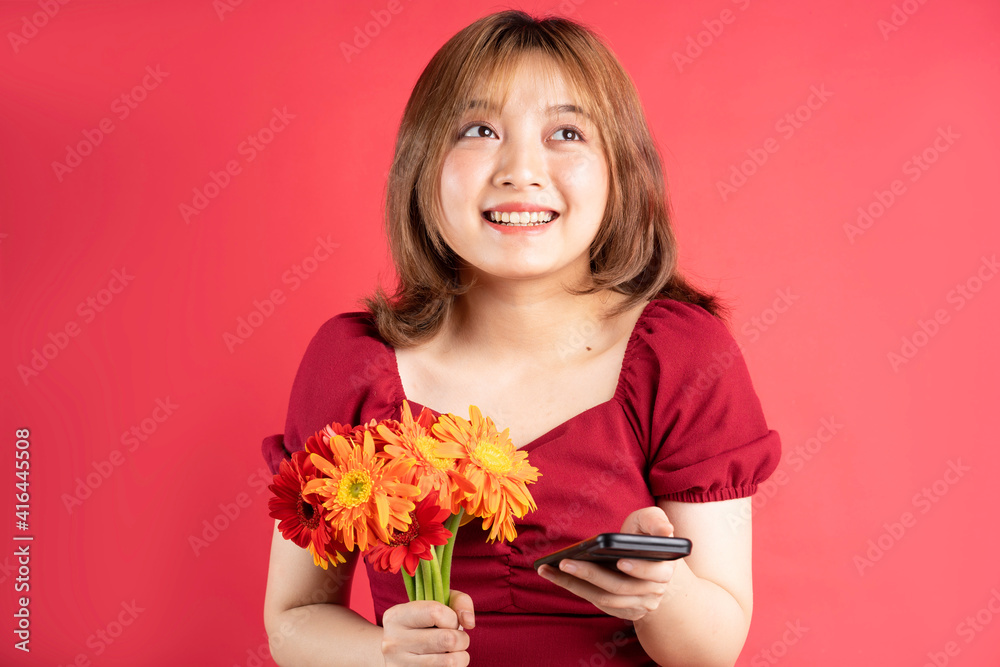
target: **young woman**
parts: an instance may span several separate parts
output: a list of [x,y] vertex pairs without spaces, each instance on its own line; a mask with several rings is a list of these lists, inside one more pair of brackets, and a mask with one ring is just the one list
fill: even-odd
[[[632,83],[612,53],[587,29],[564,18],[537,19],[509,10],[479,19],[441,47],[419,78],[404,112],[388,186],[387,231],[400,283],[390,299],[378,288],[363,311],[342,313],[326,322],[310,342],[293,383],[285,432],[265,439],[263,452],[272,470],[326,424],[401,418],[401,403],[465,416],[473,403],[498,423],[542,474],[530,489],[539,509],[518,521],[515,541],[489,543],[474,522],[459,531],[454,553],[451,605],[407,599],[401,576],[377,573],[368,565],[377,626],[347,608],[350,576],[359,561],[355,552],[336,568],[320,569],[309,553],[274,532],[265,604],[265,624],[279,665],[732,665],[743,647],[752,613],[750,496],[775,468],[781,451],[778,434],[768,428],[739,348],[723,321],[718,300],[691,287],[678,273],[660,160]],[[616,571],[578,560],[533,570],[533,560],[603,531],[686,537],[694,543],[690,557],[672,562],[618,561]]]

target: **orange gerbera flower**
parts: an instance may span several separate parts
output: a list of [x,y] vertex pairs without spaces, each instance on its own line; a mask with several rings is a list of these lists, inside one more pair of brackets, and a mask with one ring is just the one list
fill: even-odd
[[278,529],[282,536],[303,548],[307,548],[313,556],[315,564],[327,569],[329,563],[335,565],[346,560],[340,550],[347,551],[342,545],[333,539],[331,528],[325,520],[323,508],[314,496],[305,497],[301,494],[306,484],[318,476],[317,470],[309,458],[309,452],[297,451],[290,458],[282,461],[279,470],[269,488],[274,494],[269,501],[270,516],[279,520]]
[[368,423],[353,427],[352,431],[353,439],[358,442],[361,442],[363,433],[367,432],[371,434],[377,453],[381,451],[386,443],[377,429],[379,424],[398,424],[393,420],[384,420],[380,422],[373,417]]
[[471,405],[469,421],[452,414],[442,415],[432,427],[432,433],[443,440],[455,442],[463,447],[464,451],[457,464],[458,470],[475,488],[462,504],[468,514],[483,518],[483,527],[490,530],[489,541],[493,541],[499,536],[508,541],[517,538],[513,518],[521,518],[530,510],[538,509],[525,484],[535,482],[541,473],[527,462],[527,453],[517,450],[509,438],[509,428],[499,433],[491,418],[483,417],[477,406]]
[[388,542],[375,542],[365,556],[377,571],[395,573],[403,567],[410,576],[414,575],[420,560],[432,560],[431,550],[436,545],[446,544],[452,533],[443,527],[443,523],[449,516],[448,510],[440,508],[428,497],[418,503],[415,510],[411,512],[411,524],[406,532],[393,531]]
[[316,493],[321,500],[334,533],[350,551],[356,543],[362,551],[376,538],[388,542],[388,529],[406,531],[410,521],[409,512],[416,507],[412,499],[419,494],[419,488],[399,480],[406,478],[411,462],[384,459],[376,456],[374,441],[370,432],[364,430],[361,444],[340,435],[332,435],[329,444],[334,459],[329,460],[315,453],[310,454],[311,461],[326,477],[313,480],[306,484],[303,494]]
[[[386,443],[376,429],[378,422],[374,418],[367,424],[356,426],[334,422],[328,425],[321,431],[309,437],[304,446],[307,452],[318,454],[327,460],[333,462],[334,457],[330,444],[330,438],[336,434],[356,442],[361,442],[365,431],[370,432],[377,451],[381,451]],[[382,423],[395,423],[390,420]]]
[[450,514],[457,514],[466,493],[472,493],[476,490],[464,477],[457,473],[456,460],[464,456],[464,449],[455,442],[444,442],[433,436],[430,430],[436,420],[429,408],[423,408],[419,416],[414,419],[408,402],[404,400],[402,404],[402,422],[384,423],[378,426],[378,432],[385,441],[384,457],[402,460],[409,460],[413,462],[406,482],[417,485],[420,490],[420,499],[430,496],[436,505],[449,510]]

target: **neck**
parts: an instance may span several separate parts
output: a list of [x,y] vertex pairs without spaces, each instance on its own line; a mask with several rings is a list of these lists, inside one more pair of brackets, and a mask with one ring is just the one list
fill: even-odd
[[603,313],[625,296],[607,291],[586,295],[570,295],[559,285],[525,281],[482,281],[456,300],[449,328],[450,347],[487,350],[492,361],[516,361],[522,366],[526,359],[550,360],[555,356],[564,360],[586,354],[588,346],[595,350],[600,349],[602,340],[607,334],[609,324],[602,320]]

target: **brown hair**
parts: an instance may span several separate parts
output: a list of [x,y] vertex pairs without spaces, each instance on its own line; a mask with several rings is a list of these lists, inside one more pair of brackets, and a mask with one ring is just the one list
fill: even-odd
[[362,300],[384,340],[394,347],[408,347],[434,335],[449,316],[456,296],[466,293],[475,282],[461,284],[459,269],[463,262],[443,240],[436,224],[441,217],[438,189],[443,163],[456,138],[456,126],[470,99],[484,87],[491,102],[499,96],[501,109],[516,67],[525,54],[542,53],[557,62],[599,128],[610,171],[607,208],[590,250],[592,285],[569,293],[583,295],[608,289],[628,296],[605,316],[614,317],[638,304],[659,297],[697,304],[723,321],[729,310],[717,297],[691,286],[677,271],[677,246],[672,228],[660,156],[647,125],[635,86],[614,55],[590,29],[560,16],[536,20],[524,12],[510,10],[483,17],[457,33],[438,50],[420,76],[410,96],[401,121],[387,187],[385,226],[399,282],[390,301],[378,285],[373,295]]

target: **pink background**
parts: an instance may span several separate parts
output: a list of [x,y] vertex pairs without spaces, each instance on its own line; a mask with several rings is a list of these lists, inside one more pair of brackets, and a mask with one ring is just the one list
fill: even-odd
[[[260,440],[282,429],[292,377],[308,341],[321,323],[392,275],[381,227],[382,196],[398,121],[419,71],[445,40],[474,19],[507,6],[483,2],[409,2],[314,3],[244,2],[221,14],[211,2],[129,3],[76,0],[48,19],[37,1],[0,5],[0,244],[5,364],[1,460],[7,507],[2,539],[31,533],[31,657],[12,650],[16,565],[12,546],[0,549],[0,663],[132,665],[255,665],[266,648],[262,609],[271,528]],[[1000,284],[988,262],[1000,249],[998,98],[1000,94],[1000,6],[990,0],[944,2],[612,2],[521,2],[523,10],[564,12],[598,29],[633,76],[664,158],[684,267],[699,284],[735,301],[734,336],[741,342],[770,426],[780,432],[786,452],[777,473],[755,498],[755,616],[740,665],[986,665],[1000,656],[1000,537],[995,529],[998,405],[996,337]],[[30,531],[14,529],[14,430],[31,428]],[[281,300],[243,342],[227,344],[225,336],[277,289]],[[180,209],[232,162],[236,173],[186,222]],[[274,120],[274,108],[290,115],[254,154],[240,145]],[[53,170],[88,135],[101,141],[66,174]],[[101,484],[68,509],[66,499],[89,474]],[[374,35],[348,60],[341,49],[367,27]],[[51,357],[38,375],[20,376],[36,350]],[[190,541],[214,521],[224,528],[198,549]],[[751,175],[724,196],[718,186],[742,168]],[[361,593],[352,604],[370,617],[371,601]],[[856,229],[860,206],[874,216]]]

